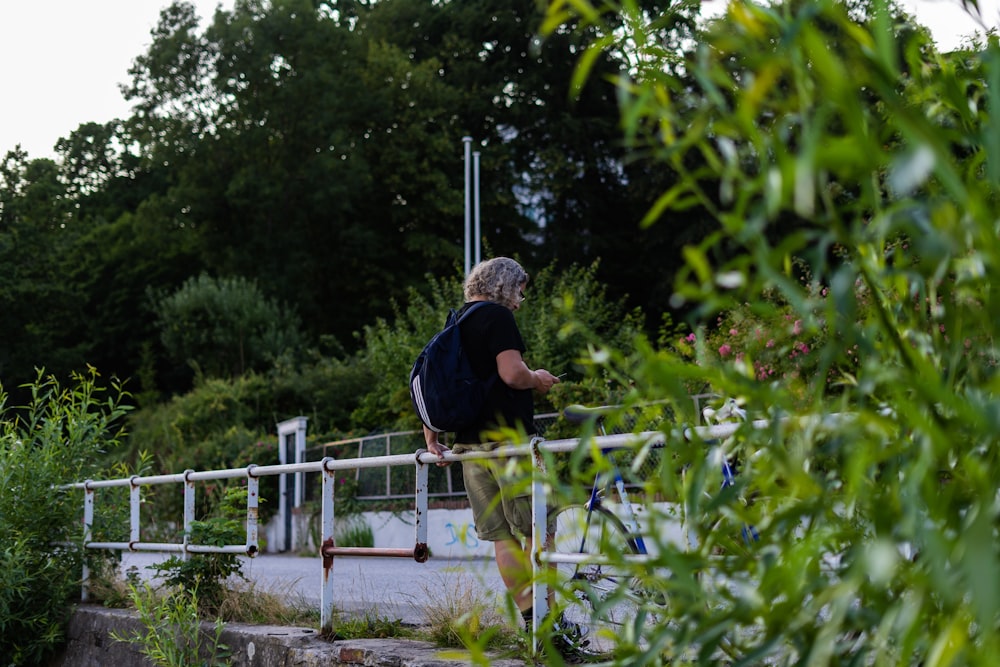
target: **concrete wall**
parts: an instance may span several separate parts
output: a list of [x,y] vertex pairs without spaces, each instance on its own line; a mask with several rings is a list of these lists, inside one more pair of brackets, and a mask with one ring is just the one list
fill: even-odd
[[[443,558],[490,557],[494,556],[492,543],[480,541],[476,535],[471,509],[435,509],[427,511],[427,540],[432,556]],[[373,530],[376,547],[400,547],[415,544],[415,512],[409,511],[400,513],[374,512],[361,514],[364,519]]]
[[[458,509],[432,509],[427,512],[427,540],[432,556],[440,558],[493,558],[493,543],[478,540],[470,508]],[[376,548],[403,548],[415,545],[415,513],[411,511],[395,512],[365,512],[350,519],[363,521],[372,528]],[[680,525],[680,507],[667,503],[656,503],[655,506],[660,514],[655,530],[661,539],[679,546],[685,545],[686,540]],[[633,505],[642,533],[647,535],[651,530],[647,509],[639,502]],[[619,505],[609,503],[608,507],[624,518]],[[647,546],[655,553],[655,543],[651,542]],[[315,550],[316,546],[308,545],[308,550]],[[672,516],[673,520],[662,518]]]
[[[471,508],[457,509],[432,509],[427,512],[427,540],[432,556],[442,558],[465,558],[494,557],[492,544],[480,541],[475,532]],[[352,521],[362,521],[372,528],[376,548],[400,548],[413,547],[416,539],[414,510],[398,512],[366,512],[344,519]],[[263,530],[268,539],[268,552],[276,552],[270,546],[275,543],[271,537],[277,533],[272,520]],[[298,550],[315,551],[317,545],[303,544]],[[308,527],[302,526],[299,535],[309,535]]]

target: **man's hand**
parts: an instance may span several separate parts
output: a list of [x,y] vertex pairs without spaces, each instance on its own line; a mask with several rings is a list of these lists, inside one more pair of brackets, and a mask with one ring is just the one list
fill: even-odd
[[438,440],[438,434],[423,425],[423,429],[427,451],[435,455],[440,459],[435,465],[442,467],[450,465],[450,461],[444,460],[444,454],[450,451],[448,447],[442,444]]
[[560,379],[545,369],[538,369],[533,372],[537,378],[537,382],[535,389],[541,394],[546,394],[551,388],[555,384],[560,382]]

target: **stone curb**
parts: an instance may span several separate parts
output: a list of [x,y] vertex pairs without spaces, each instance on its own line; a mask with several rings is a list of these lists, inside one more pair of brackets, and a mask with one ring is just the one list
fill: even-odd
[[[366,666],[405,667],[456,667],[470,664],[471,660],[460,649],[442,649],[429,642],[394,638],[327,641],[314,629],[298,627],[268,626],[227,623],[221,641],[228,646],[231,654],[227,664],[237,667],[339,667]],[[106,608],[95,605],[79,605],[72,616],[67,633],[67,644],[60,656],[50,663],[50,667],[149,667],[150,663],[132,644],[117,641],[110,636],[113,631],[125,636],[144,631],[134,611]],[[521,660],[492,657],[490,664],[497,667],[524,667],[527,663]],[[211,624],[205,624],[205,630],[213,630]]]

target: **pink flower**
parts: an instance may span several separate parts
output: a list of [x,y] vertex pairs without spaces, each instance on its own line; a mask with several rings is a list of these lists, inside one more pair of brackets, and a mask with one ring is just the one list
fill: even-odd
[[696,341],[696,337],[694,333],[689,333],[687,337],[685,339],[687,342],[692,343]]
[[795,320],[793,327],[793,335],[799,335],[802,331],[802,325],[801,320]]
[[724,357],[728,356],[731,352],[731,348],[729,344],[724,344],[719,347],[718,351],[721,356]]
[[731,328],[729,332],[730,335],[733,336],[737,336],[738,334],[738,330],[735,328]]
[[766,344],[766,348],[770,348],[774,347],[775,343],[774,339],[769,339]]

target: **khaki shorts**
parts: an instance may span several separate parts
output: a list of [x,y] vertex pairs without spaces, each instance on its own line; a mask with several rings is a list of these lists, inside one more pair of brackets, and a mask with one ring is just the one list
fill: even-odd
[[[483,541],[497,541],[530,537],[532,528],[531,479],[530,460],[526,457],[496,458],[468,460],[462,462],[463,477],[472,510],[477,536]],[[491,451],[501,446],[500,442],[478,445],[456,444],[452,451],[457,454],[481,451]]]

